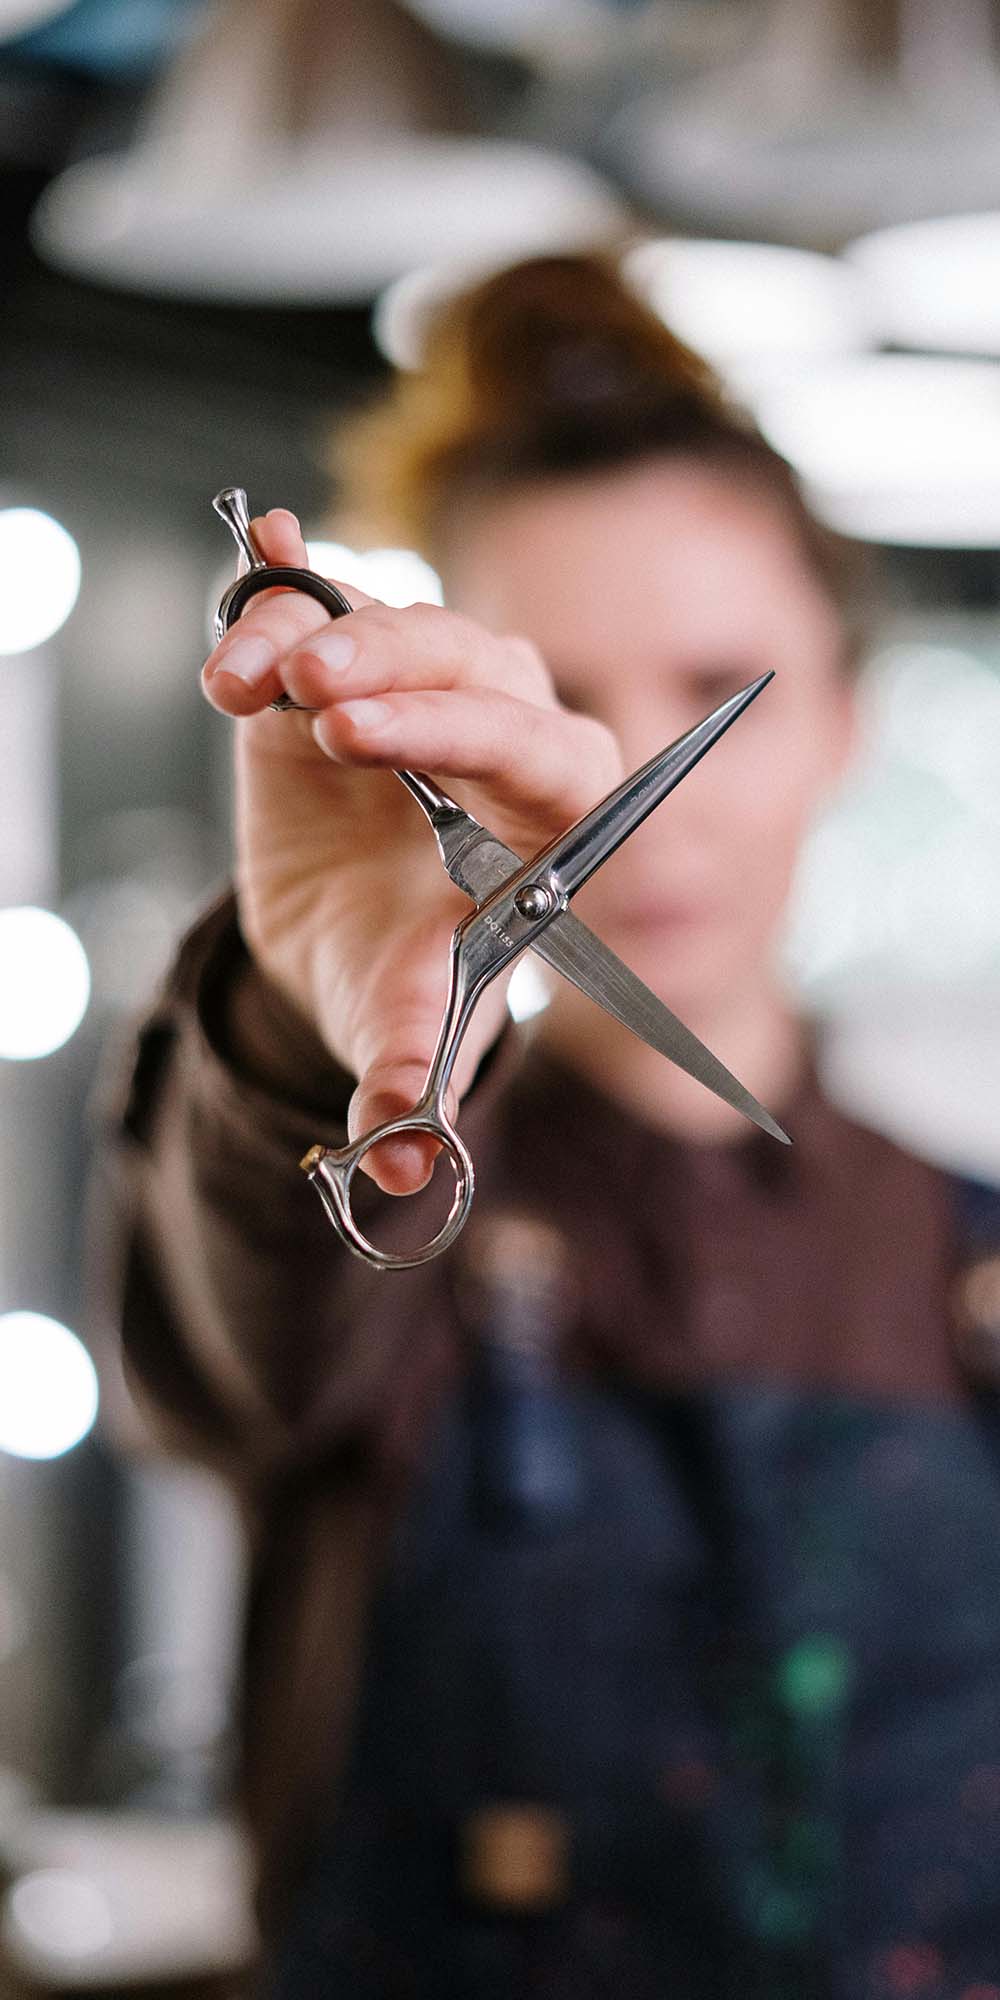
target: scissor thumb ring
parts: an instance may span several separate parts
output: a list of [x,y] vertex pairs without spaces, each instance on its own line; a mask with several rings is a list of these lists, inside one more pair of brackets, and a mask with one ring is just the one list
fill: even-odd
[[[432,1096],[427,1096],[409,1113],[378,1126],[358,1140],[342,1148],[327,1148],[318,1144],[309,1149],[300,1164],[316,1188],[327,1214],[350,1249],[358,1256],[381,1270],[413,1268],[430,1261],[450,1246],[462,1229],[472,1206],[475,1184],[473,1161],[465,1145]],[[438,1141],[447,1155],[455,1176],[455,1189],[448,1216],[435,1237],[412,1252],[391,1252],[372,1243],[359,1227],[352,1210],[352,1186],[355,1173],[368,1151],[382,1140],[424,1132]]]

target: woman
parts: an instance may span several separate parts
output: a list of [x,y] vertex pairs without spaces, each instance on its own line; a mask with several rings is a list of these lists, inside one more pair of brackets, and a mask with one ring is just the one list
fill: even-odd
[[[267,1995],[581,1995],[949,1997],[1000,1993],[1000,1787],[998,1475],[982,1410],[957,1360],[950,1297],[965,1246],[947,1178],[834,1111],[816,1083],[812,1039],[775,974],[774,939],[805,827],[849,758],[853,724],[851,575],[842,550],[811,520],[787,467],[599,258],[531,262],[486,282],[438,316],[422,372],[355,429],[344,450],[346,501],[426,549],[444,576],[448,608],[389,609],[349,589],[354,612],[333,624],[301,594],[257,598],[205,665],[207,697],[237,723],[237,891],[189,936],[139,1055],[116,1146],[123,1173],[124,1349],[139,1400],[172,1443],[220,1465],[245,1498],[254,1556],[244,1715],[245,1804],[259,1844]],[[530,854],[630,770],[768,667],[776,678],[703,763],[576,899],[575,908],[788,1127],[791,1150],[758,1133],[562,982],[525,1048],[495,995],[478,1010],[456,1079],[481,1188],[461,1251],[421,1270],[380,1278],[346,1256],[295,1166],[306,1145],[365,1129],[412,1104],[436,1035],[449,933],[464,908],[392,766],[427,768],[517,851]],[[381,1241],[424,1241],[430,1152],[410,1140],[371,1155],[365,1227]],[[298,522],[276,509],[255,525],[269,560],[304,562]],[[316,716],[272,712],[283,689]]]

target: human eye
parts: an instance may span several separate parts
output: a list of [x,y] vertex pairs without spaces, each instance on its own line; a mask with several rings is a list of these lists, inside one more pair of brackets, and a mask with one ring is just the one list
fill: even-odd
[[692,669],[685,677],[685,692],[691,706],[703,713],[708,713],[736,695],[766,669],[758,663],[747,661],[734,662],[719,662]]
[[570,672],[550,669],[557,697],[562,707],[575,713],[593,716],[598,712],[593,689],[588,687]]

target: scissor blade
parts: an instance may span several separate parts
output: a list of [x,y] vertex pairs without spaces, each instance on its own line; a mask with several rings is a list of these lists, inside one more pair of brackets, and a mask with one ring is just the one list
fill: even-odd
[[449,836],[437,836],[448,874],[454,884],[461,889],[477,904],[481,904],[524,866],[524,860],[481,824],[470,820],[469,824],[446,845]]
[[564,895],[572,896],[693,768],[774,676],[770,670],[729,699],[702,721],[637,770],[537,857],[539,873]]
[[751,1094],[638,977],[571,912],[563,912],[533,941],[532,950],[636,1035],[770,1135],[790,1145],[789,1136]]
[[[561,913],[535,938],[532,948],[540,957],[624,1025],[740,1113],[784,1143],[792,1143],[781,1127],[711,1052],[584,923],[569,911]],[[453,881],[479,903],[503,884],[521,864],[518,856],[484,828],[478,837],[467,840],[462,851],[448,867]]]

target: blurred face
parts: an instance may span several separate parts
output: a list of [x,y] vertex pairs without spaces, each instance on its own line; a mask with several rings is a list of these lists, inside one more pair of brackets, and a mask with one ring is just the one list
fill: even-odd
[[626,769],[634,769],[763,671],[774,669],[775,679],[669,798],[576,897],[573,908],[692,1026],[724,990],[735,1003],[770,980],[775,938],[804,830],[843,767],[850,745],[852,698],[841,663],[838,618],[807,566],[779,504],[695,463],[667,459],[585,478],[540,484],[483,502],[464,522],[446,567],[449,602],[494,629],[524,635],[540,647],[563,699],[606,721],[620,740]]

